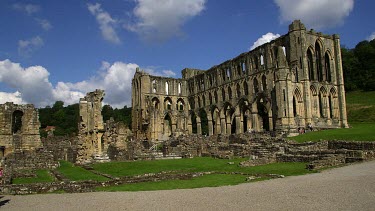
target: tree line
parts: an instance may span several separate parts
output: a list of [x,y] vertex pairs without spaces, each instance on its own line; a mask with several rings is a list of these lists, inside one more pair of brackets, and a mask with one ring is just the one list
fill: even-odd
[[[47,132],[44,130],[48,126],[55,126],[54,135],[58,136],[62,136],[67,135],[73,136],[78,133],[79,113],[79,103],[75,104],[64,106],[64,102],[60,101],[56,101],[52,107],[48,106],[44,108],[39,108],[39,118],[41,125],[40,133],[43,137],[47,136]],[[102,111],[103,121],[108,121],[112,116],[116,122],[122,122],[130,128],[131,128],[131,107],[124,106],[124,107],[120,109],[116,108],[114,109],[109,105],[103,105]]]
[[[370,41],[363,41],[358,43],[352,50],[345,47],[341,48],[345,87],[346,91],[353,91],[358,90],[371,91],[375,90],[375,40]],[[41,133],[43,137],[47,133],[43,130],[48,126],[55,126],[55,130],[54,134],[58,136],[65,135],[72,135],[77,134],[78,130],[79,112],[79,104],[64,106],[64,102],[60,101],[56,101],[52,107],[48,106],[44,108],[39,108],[39,117],[41,124]],[[113,109],[110,105],[104,105],[102,109],[103,120],[105,121],[113,117],[116,122],[121,121],[131,129],[131,107],[123,106],[125,107],[119,109],[117,108]]]

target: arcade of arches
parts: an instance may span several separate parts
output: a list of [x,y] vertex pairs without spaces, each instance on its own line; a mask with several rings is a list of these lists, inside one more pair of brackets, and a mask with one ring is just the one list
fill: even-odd
[[292,132],[308,125],[320,128],[329,128],[348,127],[347,121],[340,49],[340,40],[338,35],[325,35],[312,31],[307,31],[304,25],[299,21],[294,21],[289,27],[289,32],[281,37],[213,67],[207,70],[192,69],[188,68],[182,70],[182,78],[176,79],[149,75],[145,72],[137,69],[132,82],[132,131],[137,139],[165,140],[172,136],[195,134],[209,135],[218,134],[238,134],[250,131],[258,132],[267,131]]

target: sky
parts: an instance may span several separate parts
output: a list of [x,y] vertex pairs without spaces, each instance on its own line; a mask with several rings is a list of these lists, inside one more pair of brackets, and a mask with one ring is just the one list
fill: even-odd
[[64,101],[65,105],[77,103],[86,93],[99,89],[105,89],[104,103],[119,108],[131,105],[131,81],[137,67],[153,75],[177,78],[181,77],[181,70],[187,68],[208,69],[240,54],[287,33],[289,24],[296,19],[300,19],[308,28],[328,34],[339,34],[342,46],[353,49],[359,41],[375,39],[375,1],[371,0],[99,0],[95,1],[87,0],[0,0],[0,103],[11,102],[19,104],[31,103],[38,107],[52,106],[55,101]]

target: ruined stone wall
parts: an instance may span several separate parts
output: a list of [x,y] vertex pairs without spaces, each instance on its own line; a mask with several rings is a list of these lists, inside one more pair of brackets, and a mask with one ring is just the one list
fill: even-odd
[[192,133],[211,135],[220,134],[239,134],[248,131],[272,131],[295,132],[301,127],[336,128],[348,126],[347,121],[340,49],[340,40],[338,35],[323,35],[312,30],[308,31],[300,21],[294,21],[289,27],[288,33],[281,37],[211,68],[205,71],[194,69],[183,69],[181,79],[177,79],[152,76],[137,69],[132,82],[132,107],[133,123],[132,127],[135,137],[139,139],[160,140],[165,140],[169,137]]
[[42,138],[43,148],[48,151],[53,155],[53,159],[56,161],[61,160],[65,160],[74,163],[76,162],[77,154],[77,145],[78,141],[77,137],[59,136],[49,136],[45,138]]
[[29,150],[33,150],[41,146],[39,131],[40,124],[38,114],[38,110],[34,106],[30,104],[24,105],[19,105],[8,102],[0,105],[0,158],[5,156],[11,153],[16,151]]
[[77,163],[83,163],[92,161],[94,156],[101,156],[103,152],[102,149],[102,136],[104,132],[104,128],[103,119],[101,112],[102,108],[102,102],[104,95],[104,91],[98,89],[93,92],[89,92],[84,98],[81,98],[79,103],[80,109],[80,116],[78,140]]

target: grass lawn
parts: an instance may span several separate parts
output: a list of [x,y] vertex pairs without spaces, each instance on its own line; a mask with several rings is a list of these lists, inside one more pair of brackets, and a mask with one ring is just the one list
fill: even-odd
[[59,161],[61,166],[56,169],[67,178],[72,181],[92,180],[101,181],[106,181],[109,179],[108,178],[98,175],[95,174],[83,168],[78,166],[74,166],[72,163],[65,161]]
[[212,174],[210,175],[206,175],[199,177],[194,178],[190,180],[171,180],[155,182],[149,182],[130,184],[125,184],[117,186],[104,187],[100,187],[95,190],[99,191],[142,191],[161,190],[184,189],[198,188],[205,187],[214,187],[230,185],[235,185],[246,182],[246,176],[242,175],[222,174]]
[[45,169],[41,170],[37,170],[36,173],[37,177],[27,178],[15,178],[12,180],[12,184],[24,184],[35,183],[52,182],[54,181],[54,179],[50,174],[48,170],[44,170]]
[[[183,172],[205,172],[209,171],[224,172],[240,172],[252,174],[272,174],[295,175],[309,173],[309,171],[305,169],[305,163],[278,163],[261,166],[251,167],[239,167],[238,165],[241,161],[245,161],[245,158],[240,158],[227,160],[223,159],[216,159],[208,157],[197,157],[190,159],[162,160],[126,162],[115,162],[95,164],[92,167],[97,171],[118,177],[139,175],[149,173],[158,173],[164,171],[170,171],[182,173]],[[234,162],[234,165],[229,165],[228,162]]]
[[319,141],[323,139],[326,140],[332,140],[336,139],[337,140],[360,141],[375,141],[375,122],[373,123],[350,123],[351,128],[345,128],[330,130],[319,131],[313,132],[309,132],[304,134],[289,138],[290,140],[294,140],[301,143],[304,142],[313,141]]
[[[171,170],[176,170],[186,172],[212,171],[221,172],[239,172],[256,175],[257,174],[261,175],[272,174],[276,174],[289,176],[294,175],[300,175],[310,173],[314,173],[317,171],[310,171],[305,169],[307,163],[275,163],[261,166],[249,167],[239,167],[237,164],[244,159],[225,160],[201,157],[201,158],[174,160],[141,161],[131,162],[118,162],[116,168],[123,168],[123,174],[126,174],[127,171],[131,171],[135,175],[142,173],[154,173],[166,170],[164,169],[148,169],[149,166],[161,164]],[[230,174],[210,174],[188,180],[171,180],[155,182],[148,182],[132,184],[126,184],[118,186],[102,187],[97,188],[98,191],[135,191],[158,190],[180,189],[223,186],[228,185],[235,185],[246,182],[246,175]],[[134,171],[134,166],[128,164],[137,164],[138,173]],[[267,179],[267,177],[263,177],[253,181],[257,181]],[[189,163],[193,163],[197,166],[192,168],[192,167]],[[228,162],[235,162],[235,165],[229,165]],[[106,164],[100,164],[103,169]],[[106,169],[113,169],[110,167]],[[177,168],[173,168],[174,165]]]

